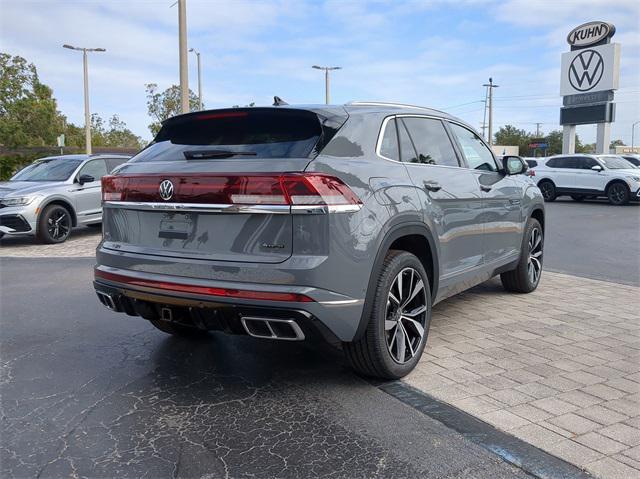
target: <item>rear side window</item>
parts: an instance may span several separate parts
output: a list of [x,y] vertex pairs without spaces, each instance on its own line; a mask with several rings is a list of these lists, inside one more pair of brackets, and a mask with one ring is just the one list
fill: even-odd
[[379,150],[379,154],[385,158],[397,161],[399,160],[398,153],[399,153],[398,146],[398,138],[397,134],[396,123],[394,119],[390,119],[386,124]]
[[491,152],[477,135],[468,129],[454,123],[450,123],[451,129],[457,138],[468,165],[471,169],[475,169],[487,171],[497,171],[497,166],[494,158]]
[[[133,158],[131,162],[160,161],[172,161],[190,159],[255,158],[263,159],[280,158],[302,158],[311,157],[322,136],[327,136],[326,119],[309,110],[262,108],[219,110],[176,117],[165,122],[151,145]],[[338,126],[345,122],[346,116]]]
[[417,163],[442,165],[449,166],[459,166],[456,155],[450,140],[441,121],[435,119],[407,117],[401,120],[406,126],[410,134],[418,154],[416,161]]
[[579,163],[578,158],[574,157],[556,157],[558,158],[553,158],[546,162],[546,166],[553,168],[562,168],[575,169],[579,168]]
[[525,160],[529,167],[531,168],[536,167],[538,166],[538,162],[535,160]]

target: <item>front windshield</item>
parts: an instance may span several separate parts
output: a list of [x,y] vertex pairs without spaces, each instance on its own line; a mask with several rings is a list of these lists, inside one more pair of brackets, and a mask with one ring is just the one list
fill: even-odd
[[66,181],[83,161],[79,159],[46,159],[37,161],[21,170],[11,178],[11,181]]
[[599,158],[602,163],[609,169],[634,169],[633,165],[622,157],[614,156],[604,156]]

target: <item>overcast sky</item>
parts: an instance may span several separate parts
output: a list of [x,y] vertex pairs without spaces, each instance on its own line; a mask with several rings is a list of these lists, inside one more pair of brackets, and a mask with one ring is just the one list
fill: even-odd
[[[559,95],[560,57],[568,48],[565,37],[573,27],[590,20],[613,22],[617,30],[613,40],[622,44],[620,89],[616,94],[617,120],[612,127],[612,137],[631,142],[631,123],[640,119],[640,3],[636,0],[508,0],[503,2],[478,0],[336,1],[268,0],[187,0],[189,45],[202,52],[204,103],[210,109],[254,102],[268,106],[276,94],[290,103],[323,103],[324,97],[323,73],[310,69],[313,64],[343,66],[332,78],[332,101],[338,104],[356,100],[396,101],[444,109],[479,128],[483,117],[484,87],[490,75],[500,87],[495,92],[495,124],[510,124],[535,132],[535,122],[541,122],[543,133],[557,128],[561,99]],[[144,83],[155,82],[162,88],[179,83],[178,68],[177,6],[170,7],[175,0],[30,1],[26,0],[0,0],[1,51],[25,57],[36,65],[42,81],[52,87],[61,111],[74,123],[83,124],[82,81],[82,54],[61,48],[63,43],[108,49],[89,58],[91,111],[107,117],[117,113],[137,135],[150,140]],[[595,142],[595,125],[577,128],[583,141]],[[190,88],[197,91],[196,56],[190,55]]]

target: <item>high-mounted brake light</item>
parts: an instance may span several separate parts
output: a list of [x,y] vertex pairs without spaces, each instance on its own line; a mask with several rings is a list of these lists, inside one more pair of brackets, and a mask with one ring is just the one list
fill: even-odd
[[198,115],[196,117],[197,120],[218,119],[222,118],[245,117],[249,116],[247,112],[227,112],[223,113],[210,113]]
[[[318,173],[283,173],[285,174],[213,175],[194,174],[184,175],[137,175],[105,176],[102,180],[102,189],[103,201],[166,202],[213,204],[311,206],[362,205],[361,201],[351,189],[337,177]],[[160,183],[169,180],[172,185],[171,196],[160,197]]]

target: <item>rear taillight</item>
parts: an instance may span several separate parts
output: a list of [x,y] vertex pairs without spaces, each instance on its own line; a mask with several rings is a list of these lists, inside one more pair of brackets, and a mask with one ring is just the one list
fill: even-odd
[[[325,205],[329,206],[340,205],[360,205],[361,201],[347,185],[336,177],[324,174],[308,173],[287,173],[281,174],[229,175],[169,175],[165,176],[151,175],[105,176],[102,180],[102,201],[122,201],[223,204],[250,205],[283,205],[296,206]],[[169,180],[172,185],[172,194],[168,197],[160,197],[160,183]]]
[[102,197],[102,201],[121,201],[125,182],[123,177],[120,177],[107,175],[102,177],[101,181]]
[[525,174],[528,176],[532,177],[536,176],[535,170],[531,169],[528,169]]

